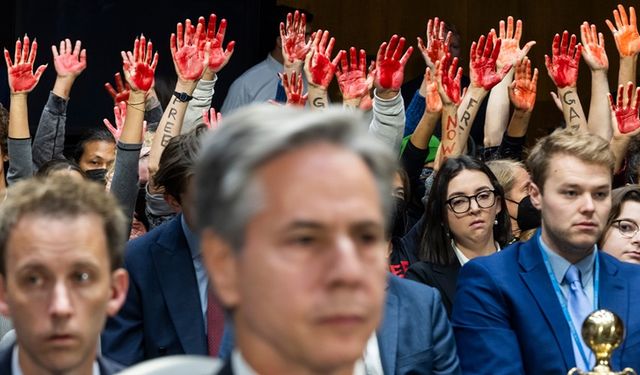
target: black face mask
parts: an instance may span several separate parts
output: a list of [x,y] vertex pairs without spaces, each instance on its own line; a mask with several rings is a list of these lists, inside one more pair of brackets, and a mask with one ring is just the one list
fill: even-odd
[[404,199],[395,197],[394,200],[395,200],[394,209],[391,223],[393,224],[392,231],[392,237],[403,237],[406,233],[407,218],[406,213],[406,203]]
[[531,200],[529,195],[526,195],[520,202],[516,202],[505,197],[505,199],[518,204],[517,214],[516,221],[521,231],[524,231],[537,228],[541,225],[541,212],[532,205]]
[[107,169],[94,169],[90,170],[86,170],[85,173],[88,179],[105,184],[106,184],[106,179]]

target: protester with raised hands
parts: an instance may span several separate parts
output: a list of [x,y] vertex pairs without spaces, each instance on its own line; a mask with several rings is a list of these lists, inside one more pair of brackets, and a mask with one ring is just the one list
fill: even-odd
[[19,179],[31,177],[33,173],[31,154],[31,140],[28,119],[28,109],[27,98],[29,93],[35,88],[47,65],[42,65],[33,71],[38,46],[35,39],[32,44],[29,38],[26,34],[22,42],[18,39],[15,46],[14,60],[12,61],[9,51],[5,49],[4,54],[8,72],[8,79],[11,96],[8,133],[8,152],[10,163],[6,181],[11,184]]
[[524,59],[516,63],[514,79],[508,87],[510,101],[514,108],[512,116],[507,128],[505,136],[501,144],[499,152],[500,157],[516,160],[522,160],[522,154],[524,142],[532,112],[535,104],[537,93],[537,84],[539,73],[538,68],[531,69],[531,62],[526,56]]
[[587,125],[589,132],[600,136],[606,140],[611,139],[611,128],[608,102],[606,98],[609,91],[609,85],[607,75],[609,64],[604,45],[604,37],[602,33],[598,33],[595,25],[584,22],[580,27],[581,32],[582,58],[588,66],[591,72],[591,97]]
[[328,106],[329,100],[327,91],[336,71],[338,63],[345,52],[340,50],[332,60],[331,57],[335,41],[333,37],[329,38],[329,32],[326,30],[319,30],[314,33],[312,46],[305,58],[303,70],[308,83],[308,92],[312,109],[323,109]]
[[610,116],[612,128],[612,137],[610,143],[610,147],[615,157],[615,166],[614,173],[619,173],[624,166],[627,153],[632,138],[640,133],[640,120],[639,116],[640,104],[640,88],[636,88],[634,82],[628,82],[626,86],[620,85],[618,89],[615,103],[610,93],[608,95],[610,106]]
[[637,56],[640,51],[640,35],[638,31],[635,8],[633,6],[629,7],[629,17],[623,5],[618,4],[617,9],[613,10],[615,25],[608,19],[605,21],[613,35],[620,58],[620,65],[618,79],[618,85],[623,85],[630,81],[635,83],[636,75]]
[[[451,55],[447,55],[437,62],[435,68],[435,74],[438,92],[443,106],[442,109],[441,124],[443,124],[441,142],[434,165],[434,170],[438,170],[440,165],[449,157],[458,155],[458,150],[462,150],[464,146],[458,148],[457,143],[459,141],[458,130],[458,112],[459,106],[462,100],[461,87],[461,79],[463,68],[457,66],[458,62],[457,58],[451,59]],[[432,94],[431,98],[432,104],[436,101]]]
[[303,94],[304,86],[302,77],[302,73],[293,72],[290,78],[287,73],[280,73],[280,77],[285,93],[287,99],[286,101],[286,105],[299,106],[304,107],[308,99],[308,93]]
[[374,75],[373,77],[375,64],[372,65],[367,73],[366,54],[365,50],[361,49],[357,53],[355,47],[351,47],[348,56],[346,52],[341,51],[340,62],[335,74],[342,97],[343,107],[352,109],[360,107],[366,99],[369,99],[370,91],[373,86]]

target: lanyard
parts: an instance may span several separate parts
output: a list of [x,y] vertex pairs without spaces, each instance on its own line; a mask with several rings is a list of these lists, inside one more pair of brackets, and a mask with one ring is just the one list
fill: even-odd
[[[585,366],[589,367],[589,361],[575,327],[573,323],[567,306],[566,299],[554,274],[549,260],[545,250],[543,248],[540,236],[541,236],[541,231],[539,230],[536,235],[545,266],[554,289],[562,309],[564,317],[568,324],[571,332],[572,337],[578,348],[585,365]],[[594,310],[597,310],[598,306],[599,294],[599,259],[596,246],[594,257],[595,255],[594,284],[594,301],[593,299]]]

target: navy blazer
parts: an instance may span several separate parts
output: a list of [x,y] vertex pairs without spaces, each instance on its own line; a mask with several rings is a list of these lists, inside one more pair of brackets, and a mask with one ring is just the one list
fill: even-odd
[[[484,374],[537,374],[566,374],[575,364],[569,325],[565,319],[544,263],[537,240],[535,235],[531,240],[514,244],[491,256],[473,259],[462,268],[459,275],[456,299],[453,310],[452,322],[463,373],[479,375]],[[626,340],[614,353],[611,366],[615,372],[627,367],[640,370],[640,278],[640,266],[622,262],[599,251],[600,271],[599,307],[613,311],[621,318],[625,326]]]
[[102,336],[102,353],[109,358],[126,365],[133,365],[144,360],[167,355],[183,354],[208,355],[207,342],[197,280],[191,255],[181,223],[181,214],[141,237],[129,242],[125,254],[125,266],[130,276],[130,284],[125,303],[117,316],[108,320]]
[[[98,357],[97,361],[99,365],[100,375],[112,375],[123,370],[124,369],[121,365],[102,357]],[[0,374],[5,375],[12,375],[12,364],[11,362],[12,358],[13,346],[0,352]]]

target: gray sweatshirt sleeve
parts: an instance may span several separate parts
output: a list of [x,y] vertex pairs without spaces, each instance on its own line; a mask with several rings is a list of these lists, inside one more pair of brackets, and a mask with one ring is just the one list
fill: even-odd
[[392,148],[396,154],[399,154],[400,147],[403,136],[405,121],[404,103],[400,93],[395,97],[391,99],[380,99],[374,90],[373,111],[373,117],[369,127],[369,132]]
[[64,158],[63,154],[65,138],[66,114],[68,101],[58,96],[52,92],[50,92],[47,103],[43,109],[33,144],[33,158],[34,170],[38,169],[45,163],[50,160]]
[[214,92],[215,92],[214,87],[217,80],[217,74],[212,81],[203,80],[199,80],[193,94],[193,99],[189,101],[183,122],[183,125],[181,130],[181,134],[185,134],[199,125],[204,123],[202,117],[203,110],[209,110]]
[[134,211],[138,192],[138,162],[142,143],[134,144],[124,143],[117,141],[117,150],[114,173],[110,191],[118,200],[125,214],[129,224],[128,229],[130,231]]
[[32,177],[33,175],[33,169],[31,143],[31,139],[29,138],[24,139],[8,138],[7,143],[8,148],[9,166],[7,173],[7,184],[10,185],[22,179]]
[[156,131],[163,114],[162,105],[156,97],[150,97],[145,103],[145,111],[144,120],[147,121],[147,132],[154,132]]

